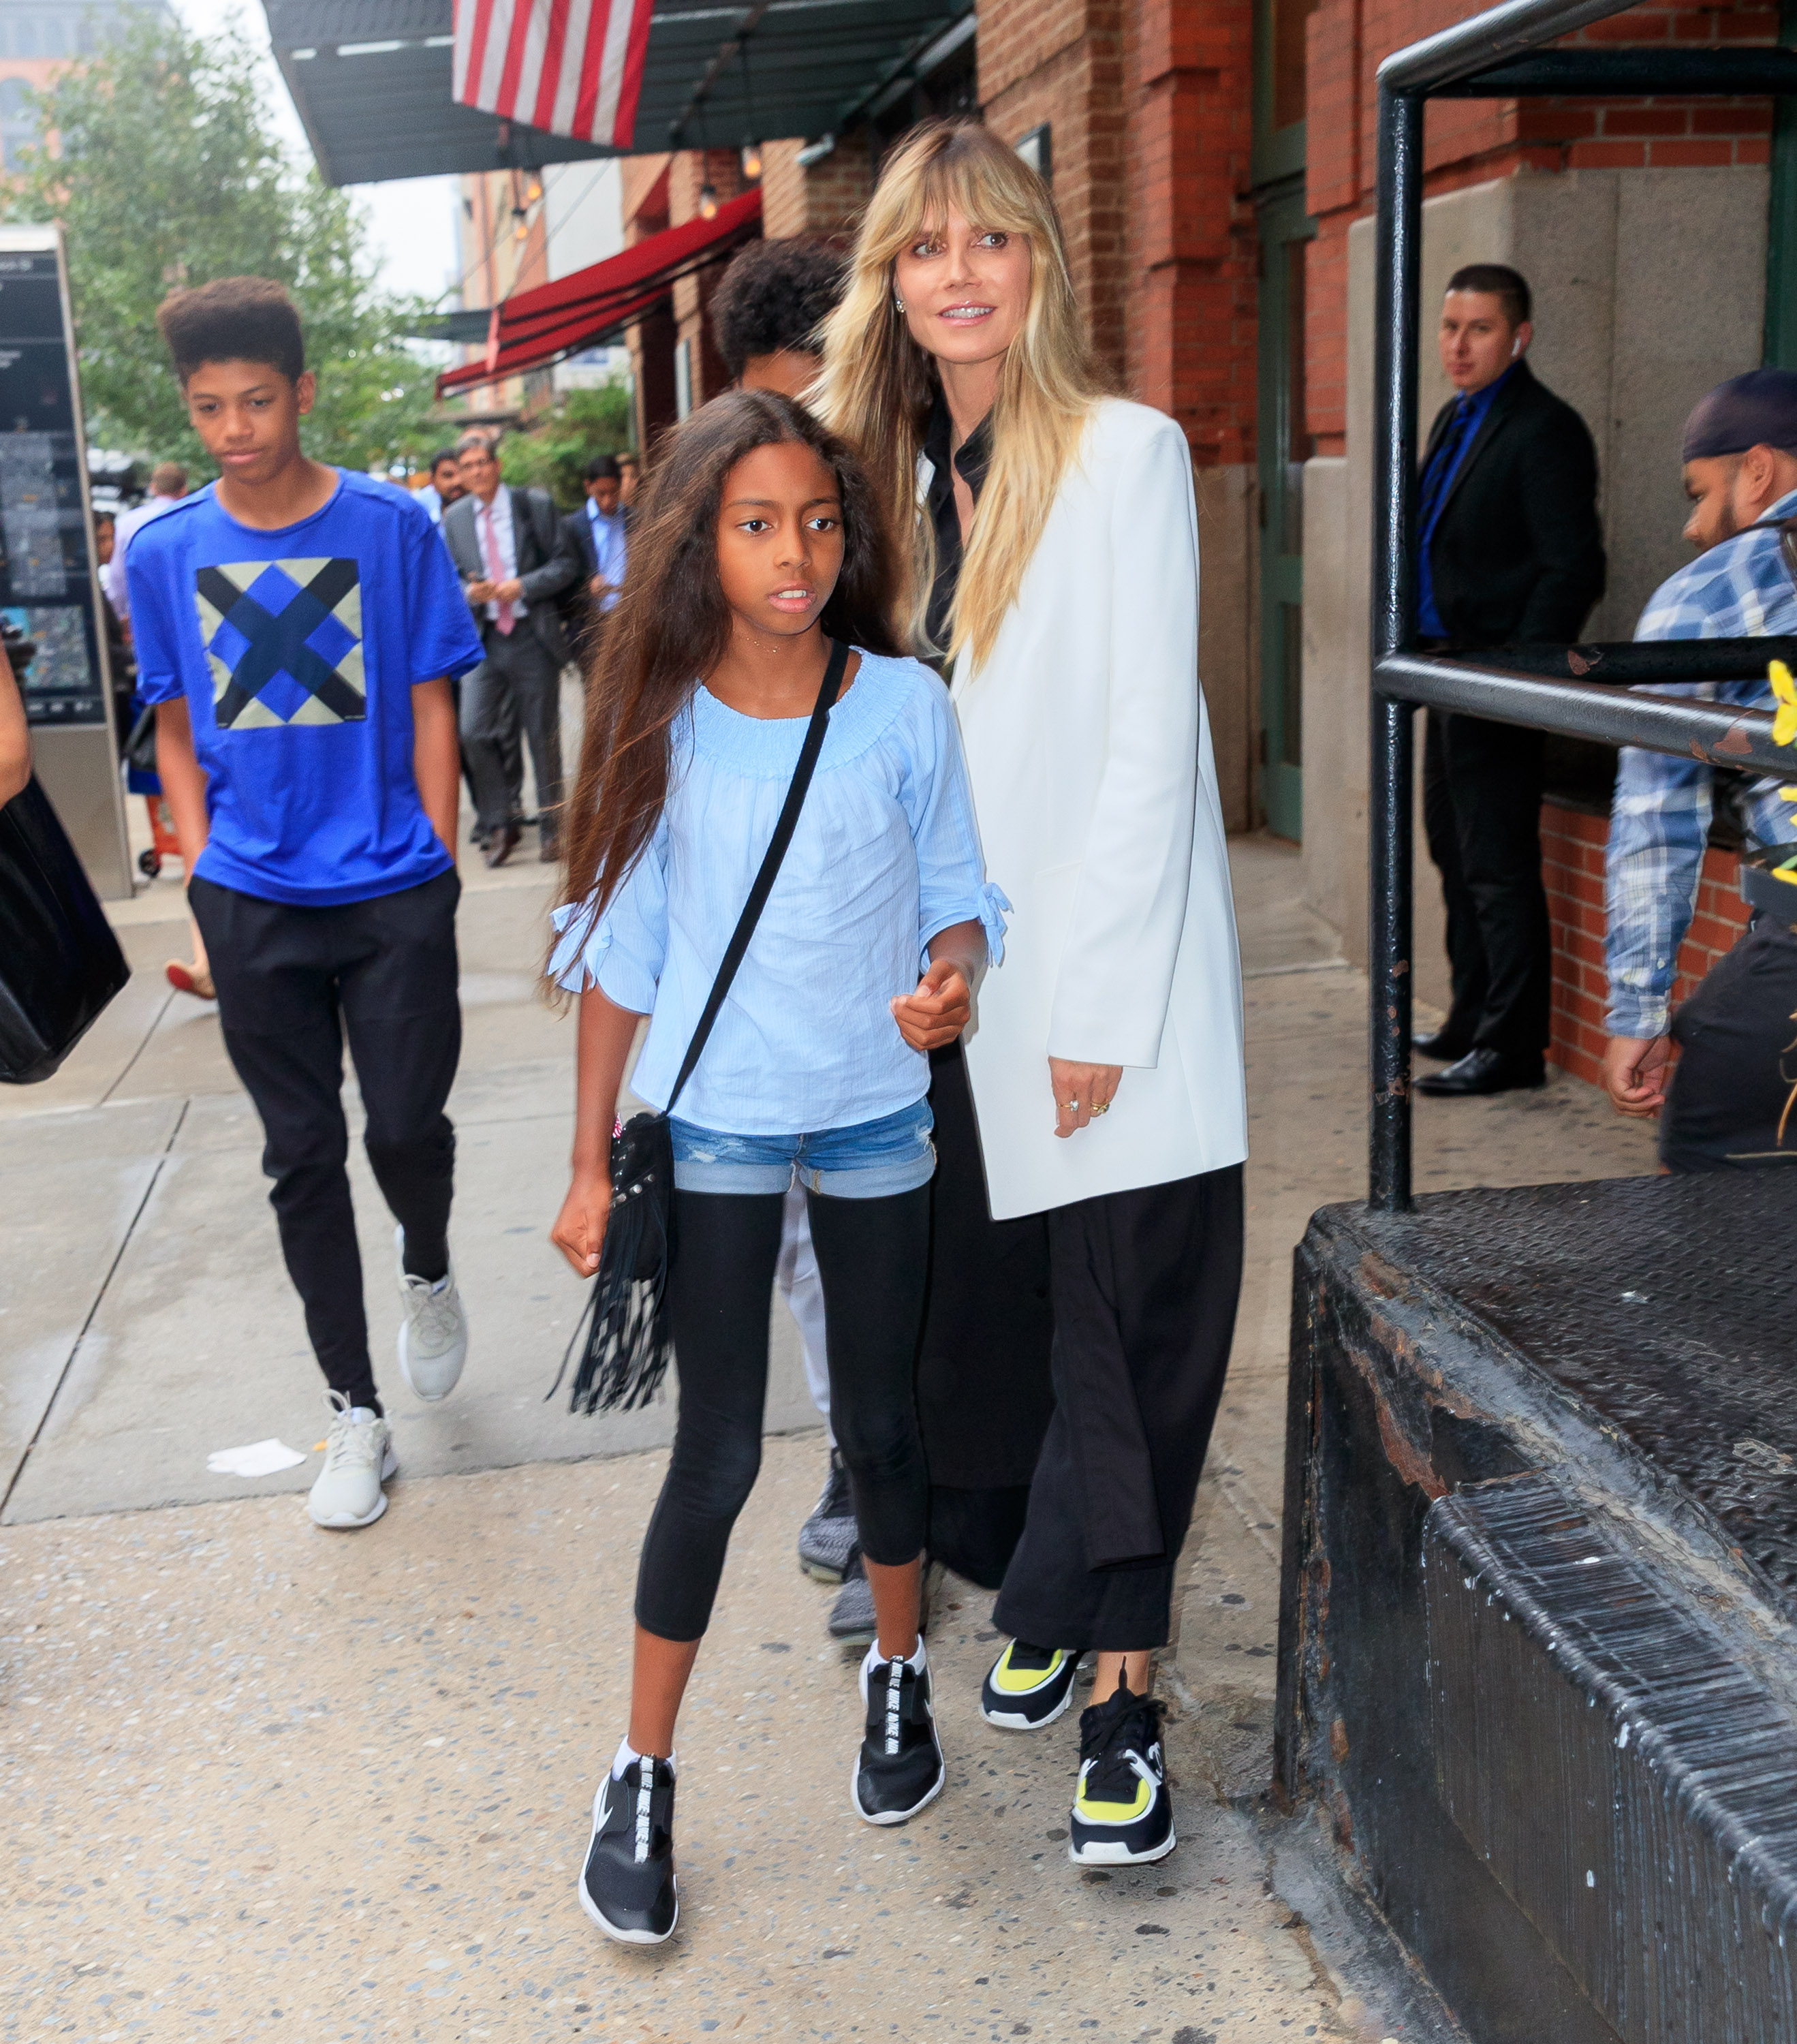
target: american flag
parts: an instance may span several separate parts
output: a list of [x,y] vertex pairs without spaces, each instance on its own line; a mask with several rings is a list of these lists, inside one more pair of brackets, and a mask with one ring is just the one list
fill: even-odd
[[454,0],[454,100],[558,135],[628,150],[632,144],[654,0]]

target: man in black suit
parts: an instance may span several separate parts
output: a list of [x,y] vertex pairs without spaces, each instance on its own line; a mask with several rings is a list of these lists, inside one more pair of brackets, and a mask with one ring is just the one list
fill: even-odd
[[441,528],[481,632],[486,658],[463,682],[460,728],[472,773],[479,826],[486,833],[485,861],[490,867],[501,865],[520,840],[514,792],[507,784],[506,737],[521,726],[532,753],[540,816],[539,857],[547,863],[557,858],[557,818],[563,795],[559,674],[571,657],[555,599],[578,578],[579,563],[567,547],[554,505],[545,491],[504,486],[493,450],[484,435],[470,432],[457,446],[459,475],[468,494],[444,510]]
[[[1423,647],[1471,651],[1531,642],[1573,643],[1604,586],[1606,565],[1596,509],[1597,467],[1592,437],[1577,412],[1534,378],[1524,357],[1532,336],[1529,286],[1515,271],[1498,264],[1476,264],[1456,272],[1447,289],[1438,335],[1442,363],[1458,393],[1434,421],[1423,459],[1415,525],[1419,642]],[[1440,1032],[1415,1039],[1419,1051],[1453,1062],[1416,1082],[1419,1092],[1453,1097],[1542,1085],[1549,1031],[1552,953],[1539,835],[1544,750],[1542,733],[1430,709],[1425,747],[1424,801],[1428,847],[1442,878],[1453,1004]]]
[[621,501],[621,469],[617,458],[606,454],[589,459],[582,474],[586,501],[562,520],[565,547],[578,561],[582,575],[571,588],[565,601],[566,620],[582,661],[589,659],[597,644],[597,628],[604,616],[615,606],[627,567],[629,517]]

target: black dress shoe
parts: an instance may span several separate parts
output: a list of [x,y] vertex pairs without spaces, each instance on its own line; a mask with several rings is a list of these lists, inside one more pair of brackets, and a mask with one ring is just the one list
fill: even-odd
[[1452,1036],[1444,1029],[1431,1033],[1418,1032],[1412,1036],[1412,1050],[1418,1055],[1434,1059],[1456,1061],[1464,1057],[1473,1047],[1469,1040]]
[[1510,1055],[1489,1048],[1476,1047],[1441,1071],[1423,1076],[1414,1082],[1416,1092],[1434,1097],[1468,1097],[1492,1095],[1512,1089],[1538,1088],[1545,1083],[1545,1062],[1539,1053],[1529,1056]]
[[520,842],[520,832],[516,824],[509,824],[490,833],[483,853],[484,863],[489,870],[501,866]]

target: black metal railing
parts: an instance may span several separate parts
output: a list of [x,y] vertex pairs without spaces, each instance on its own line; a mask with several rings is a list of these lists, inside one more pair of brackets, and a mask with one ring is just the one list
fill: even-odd
[[1411,1201],[1414,707],[1426,705],[1583,738],[1701,758],[1722,766],[1792,773],[1797,753],[1773,745],[1768,713],[1618,690],[1762,674],[1768,657],[1793,657],[1790,641],[1679,641],[1567,649],[1520,648],[1515,655],[1446,656],[1415,651],[1411,525],[1415,490],[1424,109],[1430,97],[1797,94],[1797,50],[1759,47],[1746,49],[1546,49],[1541,46],[1626,9],[1631,0],[1512,0],[1390,56],[1378,69],[1370,860],[1370,1046],[1369,1204],[1391,1211]]

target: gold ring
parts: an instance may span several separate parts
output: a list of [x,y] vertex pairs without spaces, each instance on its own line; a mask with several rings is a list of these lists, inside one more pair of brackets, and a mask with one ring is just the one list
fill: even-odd
[[1108,1112],[1110,1102],[1107,1101],[1101,1104],[1094,1104],[1089,1112],[1094,1116],[1102,1115]]

